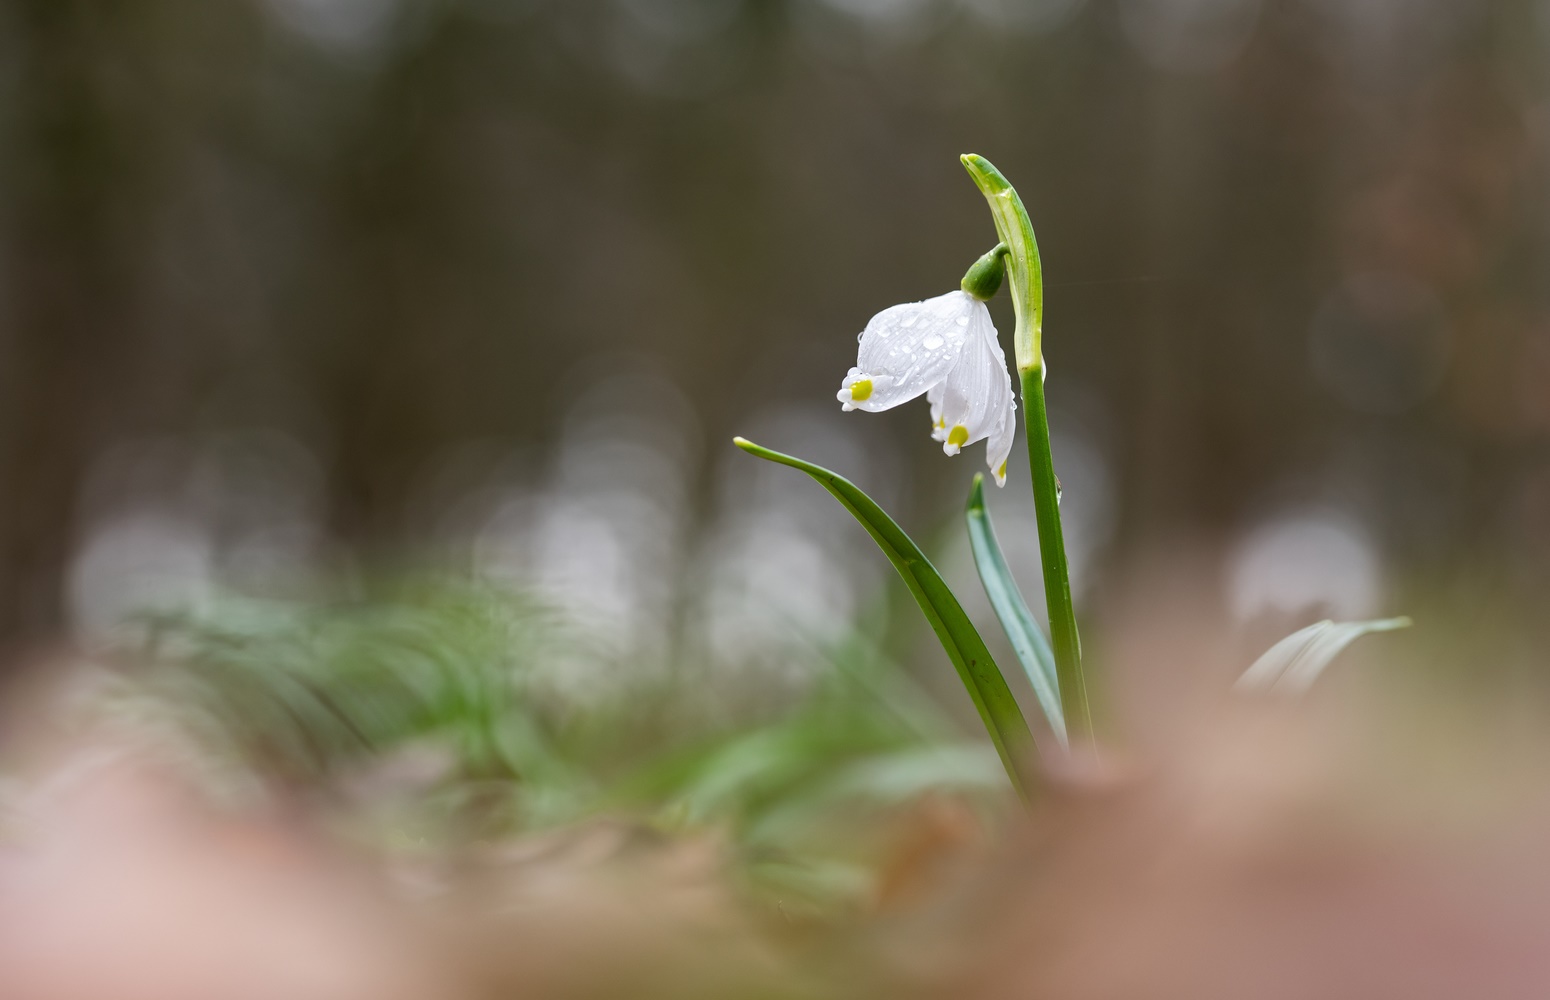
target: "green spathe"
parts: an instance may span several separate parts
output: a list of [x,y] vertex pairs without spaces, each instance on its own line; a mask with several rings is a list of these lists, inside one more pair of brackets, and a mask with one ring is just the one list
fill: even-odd
[[1020,373],[1042,368],[1041,348],[1043,308],[1042,268],[1038,249],[1030,219],[1017,192],[991,162],[976,154],[964,154],[960,160],[989,203],[1000,241],[1007,247],[1006,268],[1009,273],[1016,321],[1013,339],[1016,363]]

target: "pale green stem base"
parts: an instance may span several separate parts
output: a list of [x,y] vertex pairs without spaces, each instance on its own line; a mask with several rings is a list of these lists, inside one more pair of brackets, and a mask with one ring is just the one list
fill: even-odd
[[1064,716],[1073,749],[1092,744],[1092,721],[1081,662],[1080,641],[1074,612],[1059,507],[1059,488],[1053,466],[1041,370],[1020,371],[1025,422],[1051,640]]

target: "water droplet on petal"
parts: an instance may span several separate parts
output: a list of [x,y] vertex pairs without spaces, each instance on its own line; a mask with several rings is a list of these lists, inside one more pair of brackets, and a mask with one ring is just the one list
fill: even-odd
[[926,350],[935,350],[940,347],[944,342],[943,338],[934,333],[929,335],[923,340],[922,345]]
[[912,328],[916,323],[918,319],[917,315],[912,314],[905,317],[901,325],[906,328]]
[[857,342],[860,343],[864,338],[865,334],[864,330],[862,333],[858,333],[857,338]]
[[966,327],[969,321],[969,317],[960,315],[956,320],[958,326],[962,327]]

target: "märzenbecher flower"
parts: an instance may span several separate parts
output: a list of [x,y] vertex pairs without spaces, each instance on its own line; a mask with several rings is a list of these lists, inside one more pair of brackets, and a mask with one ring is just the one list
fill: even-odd
[[848,371],[837,397],[846,410],[884,411],[925,394],[931,407],[932,435],[949,457],[979,440],[987,440],[987,463],[998,485],[1004,485],[1007,461],[1015,434],[1015,401],[1004,354],[985,301],[1000,283],[1000,257],[1005,251],[1000,247],[981,260],[964,280],[963,288],[925,301],[891,307],[871,318],[860,338],[857,365]]

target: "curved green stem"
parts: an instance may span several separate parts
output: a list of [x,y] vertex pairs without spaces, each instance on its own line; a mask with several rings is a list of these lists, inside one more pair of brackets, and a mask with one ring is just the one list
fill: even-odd
[[1080,642],[1071,594],[1068,568],[1059,509],[1059,483],[1054,473],[1041,370],[1021,372],[1026,432],[1032,478],[1045,593],[1050,623],[1050,637],[1066,726],[1073,746],[1092,741],[1092,724],[1089,703],[1081,661]]

